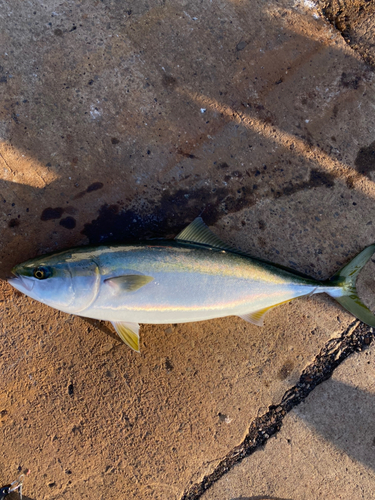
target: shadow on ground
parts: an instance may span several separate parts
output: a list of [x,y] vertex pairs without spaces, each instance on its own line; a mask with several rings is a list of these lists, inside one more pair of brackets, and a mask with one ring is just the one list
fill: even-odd
[[313,407],[309,405],[309,412],[305,414],[303,405],[295,410],[298,416],[326,440],[355,460],[361,463],[375,471],[375,421],[370,417],[375,406],[375,395],[371,393],[335,380],[331,380],[320,393],[320,404]]
[[[332,208],[332,198],[355,199],[357,215],[367,207],[369,192],[355,189],[370,178],[362,173],[362,161],[354,168],[353,147],[335,136],[341,126],[347,101],[354,100],[366,90],[367,70],[340,47],[331,46],[329,57],[333,64],[349,70],[339,72],[334,84],[319,70],[326,41],[320,20],[301,27],[291,23],[276,25],[267,8],[259,13],[263,29],[269,32],[266,48],[259,45],[251,29],[257,26],[249,12],[228,2],[223,22],[209,29],[209,15],[223,14],[222,7],[210,6],[200,18],[201,39],[190,36],[197,26],[185,13],[176,18],[176,6],[150,7],[142,2],[134,13],[114,17],[103,6],[97,6],[102,15],[110,17],[110,31],[89,31],[90,45],[81,45],[87,23],[83,21],[86,3],[75,10],[74,21],[52,15],[42,33],[36,26],[38,45],[37,59],[42,71],[27,79],[34,66],[24,56],[16,77],[10,61],[2,67],[5,97],[2,114],[5,128],[2,158],[7,173],[1,182],[6,228],[3,234],[1,256],[3,278],[14,264],[41,253],[87,242],[94,244],[132,241],[152,237],[173,236],[200,214],[210,226],[226,216],[251,210],[256,204],[302,193],[312,206],[319,206],[327,227],[338,227],[337,214]],[[22,173],[12,157],[28,156],[41,180],[43,187],[37,188],[16,182]],[[281,221],[261,221],[255,245],[260,253],[271,252],[274,238],[263,226],[278,228]],[[311,73],[327,88],[322,93],[303,80],[308,58]],[[118,37],[108,53],[99,38],[117,32]],[[179,50],[175,54],[170,45],[173,30],[179,30]],[[295,117],[285,120],[291,98]],[[204,68],[196,60],[196,53],[206,54]],[[253,234],[253,229],[243,217],[243,231]],[[348,244],[340,259],[340,264],[352,250]],[[327,246],[334,245],[334,237],[327,233]],[[311,264],[303,263],[304,271],[315,272]],[[33,17],[27,6],[21,15]],[[143,71],[140,77],[129,76],[136,71]],[[160,36],[160,25],[167,32]],[[14,35],[9,31],[9,44]],[[13,175],[15,182],[6,182]]]

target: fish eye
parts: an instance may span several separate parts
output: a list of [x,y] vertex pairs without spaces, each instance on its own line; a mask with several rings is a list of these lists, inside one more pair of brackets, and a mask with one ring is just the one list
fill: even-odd
[[48,267],[40,266],[36,268],[35,268],[33,272],[34,277],[40,280],[46,279],[47,278],[51,276],[51,271]]

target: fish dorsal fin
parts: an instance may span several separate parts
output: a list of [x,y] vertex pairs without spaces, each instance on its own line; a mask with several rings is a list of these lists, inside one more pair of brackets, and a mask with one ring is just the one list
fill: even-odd
[[312,281],[311,277],[296,270],[277,264],[272,263],[264,259],[254,257],[248,253],[231,246],[224,242],[213,233],[211,231],[203,221],[201,217],[197,217],[194,221],[176,236],[174,240],[193,243],[210,246],[210,247],[228,251],[251,259],[270,266],[278,268],[286,272],[291,273],[305,279]]
[[236,249],[229,245],[225,243],[213,233],[211,231],[203,221],[201,217],[198,217],[174,238],[175,240],[206,245],[212,247],[230,251],[235,251]]
[[128,292],[132,292],[137,290],[154,280],[153,277],[140,274],[126,274],[128,275],[123,275],[110,278],[104,280],[104,282],[108,284],[118,291]]
[[137,352],[140,353],[139,346],[139,328],[140,328],[138,323],[126,322],[114,322],[113,320],[112,324],[121,340],[132,349]]

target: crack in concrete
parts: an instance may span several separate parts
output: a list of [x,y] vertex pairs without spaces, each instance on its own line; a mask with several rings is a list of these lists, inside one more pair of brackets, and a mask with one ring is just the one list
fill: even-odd
[[226,455],[215,468],[213,472],[205,476],[199,481],[186,489],[180,500],[197,500],[216,482],[225,474],[246,457],[254,453],[257,449],[265,444],[269,438],[280,430],[285,416],[294,408],[300,404],[317,386],[331,377],[335,368],[354,352],[358,352],[371,344],[375,337],[373,329],[356,320],[342,333],[341,337],[331,339],[321,350],[312,363],[303,371],[297,384],[286,392],[278,405],[271,405],[266,413],[252,421],[247,434],[243,441]]

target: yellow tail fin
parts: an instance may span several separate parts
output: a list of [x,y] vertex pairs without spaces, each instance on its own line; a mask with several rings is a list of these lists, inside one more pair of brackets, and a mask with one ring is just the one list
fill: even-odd
[[375,316],[361,301],[358,296],[356,288],[356,281],[359,273],[374,253],[375,251],[375,245],[371,245],[358,254],[351,262],[344,267],[329,280],[330,285],[336,285],[341,287],[343,291],[343,295],[339,297],[334,296],[335,299],[348,311],[361,321],[370,326],[375,327]]

